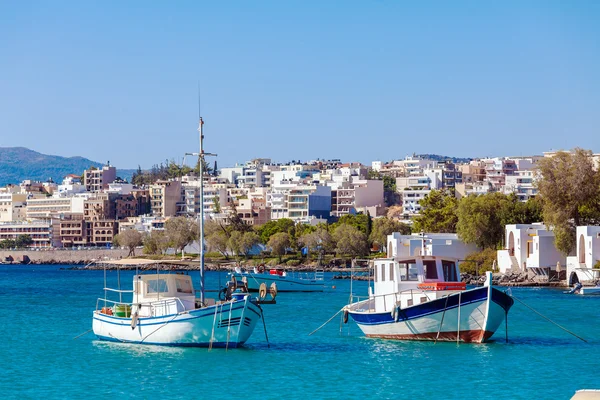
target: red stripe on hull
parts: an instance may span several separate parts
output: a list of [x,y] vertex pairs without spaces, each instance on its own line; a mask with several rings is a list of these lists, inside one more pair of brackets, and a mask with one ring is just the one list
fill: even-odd
[[[381,335],[375,334],[368,334],[366,337],[398,340],[414,340],[433,341],[437,339],[439,341],[457,341],[457,332],[440,332],[438,337],[438,332],[429,332],[431,333],[411,334],[400,334],[396,335],[392,334]],[[479,343],[486,342],[493,334],[493,332],[480,330],[469,330],[467,331],[460,331],[460,341],[468,343]]]

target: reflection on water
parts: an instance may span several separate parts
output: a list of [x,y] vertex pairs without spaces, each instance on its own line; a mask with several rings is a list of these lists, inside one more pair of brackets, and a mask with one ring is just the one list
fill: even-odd
[[160,354],[171,355],[182,354],[186,349],[181,347],[149,345],[128,343],[112,342],[99,340],[95,340],[91,343],[98,349],[119,352],[135,356],[144,356]]

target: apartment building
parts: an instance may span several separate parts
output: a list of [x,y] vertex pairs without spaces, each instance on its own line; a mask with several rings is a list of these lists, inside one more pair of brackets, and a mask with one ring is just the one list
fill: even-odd
[[177,216],[178,210],[183,208],[182,183],[178,180],[167,181],[165,180],[160,180],[149,187],[150,195],[151,211],[154,216],[164,217]]
[[84,171],[84,184],[87,192],[99,192],[103,190],[107,189],[109,184],[115,181],[116,177],[116,168],[108,164],[99,169],[94,168],[90,169]]
[[33,242],[29,247],[38,248],[51,248],[55,243],[53,239],[53,235],[54,227],[56,224],[49,220],[45,221],[4,223],[0,224],[0,241],[7,240],[15,240],[22,235],[27,235],[32,238]]
[[352,177],[349,181],[345,181],[341,183],[331,183],[331,216],[338,217],[345,215],[371,207],[384,206],[384,192],[382,180],[374,180],[358,179],[358,177]]
[[26,201],[27,195],[25,194],[7,192],[9,193],[0,193],[0,222],[17,222],[24,221],[26,217]]
[[92,197],[84,201],[84,206],[83,215],[85,220],[88,221],[108,220],[116,218],[116,210],[115,201],[118,196],[117,194],[109,193],[97,193]]
[[529,170],[525,170],[523,171],[516,171],[515,175],[506,176],[503,191],[506,194],[515,193],[520,201],[524,202],[537,196],[538,190],[535,184],[537,177],[537,172]]

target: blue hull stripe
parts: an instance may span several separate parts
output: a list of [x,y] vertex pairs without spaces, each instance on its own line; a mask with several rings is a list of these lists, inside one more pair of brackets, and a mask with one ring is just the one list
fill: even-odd
[[[166,323],[175,323],[190,322],[190,321],[198,318],[209,317],[214,318],[215,312],[213,307],[208,307],[213,309],[211,312],[205,312],[206,308],[201,310],[193,310],[189,311],[189,317],[180,319],[175,318],[179,315],[187,315],[185,314],[172,314],[159,317],[147,317],[139,318],[138,322],[138,326],[164,325]],[[130,324],[131,318],[116,317],[103,314],[103,318],[100,318],[94,313],[93,319],[98,320],[104,323],[121,326]],[[241,301],[233,304],[239,304],[231,308],[232,312],[244,308],[243,301]],[[229,314],[230,309],[228,305],[224,305],[221,312],[216,313],[219,314],[225,313]],[[260,316],[260,315],[254,308],[256,307],[252,302],[247,309]]]
[[[412,320],[441,312],[445,309],[448,310],[458,307],[459,296],[456,294],[446,298],[442,298],[418,305],[399,310],[398,318],[397,322]],[[373,325],[386,324],[396,322],[389,311],[380,313],[362,313],[349,311],[349,313],[357,323],[365,325]],[[462,292],[460,305],[462,306],[487,300],[488,287],[482,287]],[[492,287],[492,300],[508,312],[514,301],[511,297],[500,291]]]

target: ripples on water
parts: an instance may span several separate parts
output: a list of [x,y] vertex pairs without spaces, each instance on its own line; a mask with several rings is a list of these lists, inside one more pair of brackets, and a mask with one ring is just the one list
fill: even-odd
[[[278,305],[264,305],[270,349],[260,323],[244,348],[234,349],[177,348],[102,342],[95,339],[91,333],[75,338],[91,328],[91,312],[102,293],[103,271],[61,271],[55,266],[15,267],[0,266],[0,324],[2,328],[0,390],[4,398],[96,398],[119,397],[153,399],[238,397],[246,399],[367,398],[461,399],[466,397],[504,399],[527,398],[570,398],[576,389],[600,387],[597,361],[600,357],[600,299],[565,295],[562,290],[512,288],[514,295],[564,327],[590,341],[586,344],[539,317],[517,302],[509,314],[509,343],[504,342],[504,327],[500,328],[491,343],[470,345],[447,342],[402,342],[365,338],[355,324],[341,325],[338,318],[311,336],[307,336],[338,311],[348,300],[349,281],[332,281],[326,293],[285,293],[278,295]],[[225,281],[225,274],[207,273],[207,287],[212,288]],[[355,293],[366,294],[365,282],[354,282]],[[130,287],[133,271],[122,275],[124,286]],[[108,279],[115,283],[115,272],[108,274]]]

